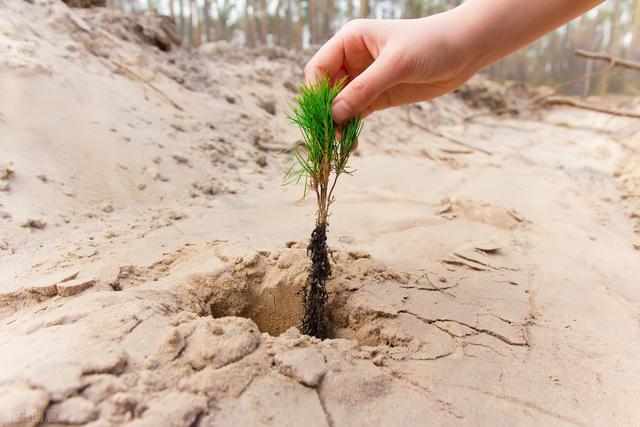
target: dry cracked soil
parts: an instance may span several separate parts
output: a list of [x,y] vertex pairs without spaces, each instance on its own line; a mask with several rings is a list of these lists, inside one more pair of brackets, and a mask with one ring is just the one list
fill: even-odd
[[[32,3],[0,0],[0,402],[0,425],[58,424],[179,426],[274,425],[637,425],[640,421],[640,262],[640,125],[635,121],[566,108],[539,110],[531,103],[531,89],[501,86],[477,77],[460,93],[368,117],[353,164],[357,172],[341,181],[328,230],[334,271],[328,283],[327,315],[331,337],[323,341],[300,334],[301,296],[309,266],[305,240],[313,225],[313,200],[301,199],[302,188],[281,186],[281,176],[289,157],[286,150],[300,138],[283,116],[295,93],[307,53],[271,48],[248,49],[221,42],[190,50],[175,45],[160,18],[132,16],[105,9],[75,10],[55,1]],[[496,99],[520,114],[495,115],[488,107]],[[639,100],[627,99],[627,108],[638,108]]]

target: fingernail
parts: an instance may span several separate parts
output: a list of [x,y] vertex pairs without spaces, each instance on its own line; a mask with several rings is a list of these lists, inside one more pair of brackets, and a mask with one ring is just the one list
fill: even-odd
[[333,118],[335,122],[340,123],[344,121],[349,118],[349,112],[350,114],[349,108],[345,100],[340,99],[334,103],[333,108]]

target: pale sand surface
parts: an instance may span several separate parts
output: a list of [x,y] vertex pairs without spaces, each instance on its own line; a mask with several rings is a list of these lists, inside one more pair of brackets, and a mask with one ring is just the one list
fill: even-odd
[[[298,132],[283,117],[301,77],[305,54],[211,43],[191,52],[175,47],[166,54],[136,38],[130,22],[115,12],[71,11],[62,4],[32,5],[24,2],[0,0],[0,302],[0,422],[10,423],[11,413],[46,413],[59,424],[223,425],[636,425],[640,423],[640,253],[633,245],[640,245],[640,123],[572,109],[525,112],[517,116],[499,116],[469,107],[456,95],[375,115],[366,120],[358,154],[353,159],[354,175],[341,178],[330,221],[329,242],[336,263],[329,285],[329,315],[333,339],[321,341],[300,335],[296,330],[301,314],[300,292],[309,266],[304,244],[314,225],[313,199],[301,200],[302,187],[280,185],[287,157],[281,151],[299,140]],[[150,87],[115,65],[123,64],[165,92],[183,111],[177,109]],[[484,151],[473,150],[425,131],[425,126]],[[638,100],[627,100],[627,108],[638,108]]]

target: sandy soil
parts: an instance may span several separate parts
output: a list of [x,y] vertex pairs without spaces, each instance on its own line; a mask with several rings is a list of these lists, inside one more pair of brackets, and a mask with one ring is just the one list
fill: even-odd
[[[333,339],[322,341],[299,335],[300,295],[308,266],[304,244],[313,226],[313,200],[300,200],[302,188],[280,185],[288,148],[300,138],[283,116],[300,80],[304,54],[271,49],[250,50],[218,42],[191,52],[173,46],[157,20],[126,17],[115,12],[70,10],[60,2],[42,5],[0,0],[0,411],[0,425],[33,424],[43,416],[57,424],[216,425],[637,425],[640,421],[640,262],[640,123],[567,108],[500,116],[469,106],[457,95],[374,115],[367,121],[353,165],[358,172],[340,182],[328,232],[336,267],[329,285],[329,317]],[[505,94],[515,92],[478,80],[480,86]],[[639,109],[639,100],[617,100]]]

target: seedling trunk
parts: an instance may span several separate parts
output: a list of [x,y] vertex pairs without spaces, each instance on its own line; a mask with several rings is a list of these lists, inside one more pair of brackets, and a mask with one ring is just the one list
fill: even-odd
[[328,255],[327,238],[326,236],[327,228],[326,224],[318,224],[313,231],[306,251],[311,259],[312,265],[307,280],[303,298],[303,303],[305,311],[302,321],[302,332],[308,335],[323,339],[327,337],[327,327],[324,310],[324,307],[327,300],[326,283],[327,278],[331,275],[331,267]]
[[347,161],[356,144],[362,123],[359,117],[354,118],[341,125],[336,124],[332,118],[332,106],[335,98],[345,83],[344,79],[334,84],[331,83],[327,76],[315,86],[302,86],[299,94],[296,98],[297,106],[289,116],[290,120],[299,126],[302,132],[303,142],[295,151],[295,161],[285,176],[285,183],[298,182],[304,178],[305,194],[312,191],[316,194],[317,208],[316,225],[306,250],[312,261],[303,296],[304,314],[301,327],[303,333],[320,338],[327,338],[328,328],[324,308],[327,301],[326,281],[331,274],[327,243],[327,231],[329,208],[334,200],[333,192],[339,176],[343,173],[350,174]]

